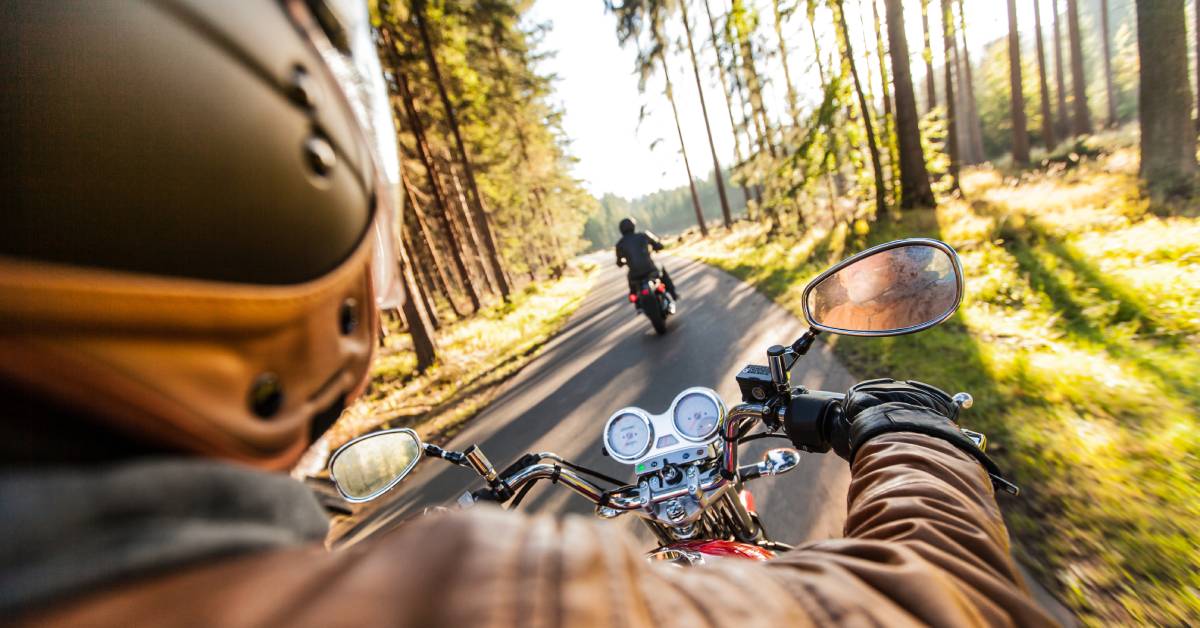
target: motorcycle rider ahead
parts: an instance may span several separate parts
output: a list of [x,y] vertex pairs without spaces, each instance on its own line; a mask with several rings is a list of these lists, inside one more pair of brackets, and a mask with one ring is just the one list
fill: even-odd
[[0,178],[11,202],[0,215],[0,525],[0,612],[6,624],[88,626],[661,625],[1043,625],[1052,623],[1024,590],[983,462],[951,422],[949,400],[937,390],[905,383],[871,382],[851,390],[830,444],[852,464],[845,538],[810,544],[769,562],[722,561],[689,570],[647,562],[630,548],[619,528],[579,518],[532,518],[482,505],[462,513],[425,517],[336,553],[322,547],[328,519],[307,488],[282,474],[362,388],[378,328],[370,263],[395,268],[384,245],[372,247],[388,208],[395,165],[366,138],[394,146],[387,110],[363,105],[361,90],[382,84],[376,65],[344,62],[374,53],[363,6],[295,0],[217,5],[203,0],[79,3],[27,0],[0,22],[0,38],[16,52],[0,56],[5,153]]
[[615,248],[617,266],[628,266],[627,275],[630,295],[637,291],[638,282],[651,277],[659,277],[673,300],[679,301],[674,284],[665,268],[659,268],[653,260],[652,251],[661,251],[664,244],[650,231],[636,232],[636,222],[631,216],[620,220],[619,229],[622,235]]

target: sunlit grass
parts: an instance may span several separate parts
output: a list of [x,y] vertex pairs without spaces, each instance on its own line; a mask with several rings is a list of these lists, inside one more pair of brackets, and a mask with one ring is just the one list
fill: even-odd
[[843,229],[832,236],[819,232],[768,241],[764,233],[747,228],[736,234],[736,248],[715,240],[688,244],[683,251],[742,276],[798,314],[803,283],[843,254],[835,239],[851,251],[899,237],[938,236],[958,248],[967,277],[967,298],[958,316],[923,334],[880,340],[842,339],[835,348],[856,375],[918,378],[951,390],[970,390],[978,401],[963,421],[990,434],[994,454],[1024,489],[1023,497],[1003,503],[1019,556],[1089,624],[1145,622],[1183,624],[1200,613],[1200,354],[1200,218],[1159,216],[1137,190],[1135,153],[1117,136],[1117,148],[1099,158],[1011,176],[989,167],[967,170],[961,178],[967,200],[946,198],[936,212],[911,212],[898,224],[878,225],[861,241]]

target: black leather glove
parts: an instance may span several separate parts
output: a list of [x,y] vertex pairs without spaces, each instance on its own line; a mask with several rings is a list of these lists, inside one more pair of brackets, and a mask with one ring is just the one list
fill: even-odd
[[889,379],[877,379],[862,382],[850,388],[843,402],[841,415],[833,421],[830,432],[830,443],[838,455],[852,463],[858,450],[873,437],[890,432],[914,432],[943,439],[979,461],[985,468],[998,486],[1009,492],[1014,492],[1015,487],[1003,479],[997,465],[955,424],[959,409],[950,396],[938,388],[916,381],[899,382]]

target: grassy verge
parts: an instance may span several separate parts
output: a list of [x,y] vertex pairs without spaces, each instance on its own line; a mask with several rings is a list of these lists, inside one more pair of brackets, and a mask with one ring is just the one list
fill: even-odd
[[733,272],[798,314],[803,284],[829,263],[863,247],[901,237],[928,236],[946,240],[960,251],[967,277],[967,298],[960,312],[944,325],[919,335],[876,340],[841,338],[835,348],[853,372],[863,377],[892,375],[924,380],[951,391],[966,390],[975,395],[976,405],[963,420],[990,434],[994,454],[1024,489],[1023,497],[1003,503],[1019,557],[1088,624],[1135,623],[1186,624],[1200,615],[1200,312],[1200,221],[1192,210],[1173,217],[1154,212],[1136,190],[1136,151],[1118,147],[1087,160],[1052,163],[1046,171],[1011,177],[986,167],[963,173],[964,199],[946,199],[936,211],[911,212],[898,222],[837,228],[769,240],[760,228],[748,225],[721,239],[685,243],[678,251]]
[[390,332],[373,365],[372,380],[367,392],[349,408],[306,456],[298,468],[303,472],[320,472],[327,453],[357,435],[377,429],[413,427],[425,441],[436,442],[450,436],[494,397],[501,383],[535,357],[548,340],[556,334],[581,303],[595,279],[595,265],[571,266],[560,280],[532,282],[506,303],[497,303],[468,318],[446,324],[438,333],[439,361],[423,374],[415,374],[416,361],[408,335],[401,332],[399,321],[388,322]]

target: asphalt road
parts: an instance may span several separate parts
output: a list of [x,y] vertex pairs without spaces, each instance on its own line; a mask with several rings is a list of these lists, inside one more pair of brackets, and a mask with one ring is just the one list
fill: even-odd
[[[551,451],[577,463],[633,483],[632,468],[602,455],[601,433],[605,420],[618,408],[634,405],[656,414],[665,410],[678,392],[693,385],[714,388],[731,408],[740,400],[734,375],[747,363],[766,364],[765,351],[771,344],[789,344],[806,329],[803,322],[732,276],[697,262],[675,258],[664,259],[681,295],[678,314],[668,320],[669,332],[664,336],[655,335],[646,317],[637,316],[626,298],[624,274],[605,256],[595,259],[604,268],[591,292],[558,336],[551,340],[543,353],[507,382],[498,397],[445,446],[458,451],[477,443],[498,469],[529,451]],[[849,475],[845,463],[834,455],[803,454],[801,465],[785,476],[761,479],[749,484],[766,527],[774,539],[793,544],[841,535]],[[422,512],[426,506],[450,505],[465,490],[483,485],[471,472],[436,459],[424,459],[398,489],[334,529],[334,536],[350,542]],[[844,391],[854,380],[820,342],[793,370],[793,380],[811,388]],[[593,518],[592,504],[564,487],[543,483],[531,492],[519,509],[529,513],[577,514]],[[622,525],[652,549],[649,534],[633,514],[628,514],[600,525]],[[757,460],[766,447],[786,445],[786,441],[768,440],[743,449],[743,463]]]

